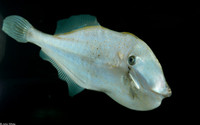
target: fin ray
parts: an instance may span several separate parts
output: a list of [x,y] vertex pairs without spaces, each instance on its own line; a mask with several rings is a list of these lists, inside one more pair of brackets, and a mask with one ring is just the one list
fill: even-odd
[[48,61],[57,69],[59,78],[62,80],[67,82],[68,86],[69,94],[71,97],[83,91],[85,89],[81,87],[77,84],[63,71],[55,62],[55,61],[52,60],[46,53],[41,50],[40,53],[40,57],[45,60]]
[[26,43],[27,41],[26,36],[29,29],[33,27],[32,26],[27,20],[22,17],[15,15],[11,15],[13,16],[9,16],[4,19],[3,24],[2,30],[6,33],[11,37],[17,41],[19,42]]

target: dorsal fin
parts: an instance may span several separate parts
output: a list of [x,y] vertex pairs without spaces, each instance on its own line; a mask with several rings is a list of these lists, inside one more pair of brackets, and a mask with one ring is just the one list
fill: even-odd
[[57,22],[57,26],[55,34],[60,34],[72,31],[76,29],[77,29],[88,26],[95,26],[100,25],[97,20],[95,16],[87,15],[78,15],[74,16],[70,16],[72,17],[66,19],[60,20]]
[[81,87],[72,80],[60,67],[56,64],[54,60],[53,60],[45,53],[41,50],[40,53],[40,57],[45,60],[48,61],[57,69],[59,78],[64,81],[66,81],[68,85],[69,95],[72,96],[73,96],[79,93],[85,89]]

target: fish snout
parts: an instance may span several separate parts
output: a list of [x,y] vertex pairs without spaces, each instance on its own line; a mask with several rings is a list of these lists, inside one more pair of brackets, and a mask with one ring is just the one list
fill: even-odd
[[172,94],[172,92],[169,86],[167,85],[166,91],[168,92],[165,93],[161,95],[165,97],[170,97]]
[[164,98],[169,97],[172,95],[172,92],[170,88],[167,83],[164,84],[166,85],[158,90],[160,91],[151,89],[152,92],[157,94],[163,96]]

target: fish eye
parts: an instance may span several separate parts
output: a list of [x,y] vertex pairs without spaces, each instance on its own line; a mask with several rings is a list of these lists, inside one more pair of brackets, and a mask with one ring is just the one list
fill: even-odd
[[128,59],[128,63],[131,65],[134,65],[136,61],[136,60],[135,56],[131,55]]

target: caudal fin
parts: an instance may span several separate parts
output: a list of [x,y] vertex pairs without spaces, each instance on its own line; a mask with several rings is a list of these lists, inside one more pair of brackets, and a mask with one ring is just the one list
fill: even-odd
[[27,20],[22,17],[15,15],[11,15],[13,16],[9,16],[4,19],[3,24],[2,30],[8,35],[14,39],[19,42],[26,43],[27,41],[27,33],[30,28],[32,28],[32,26]]

